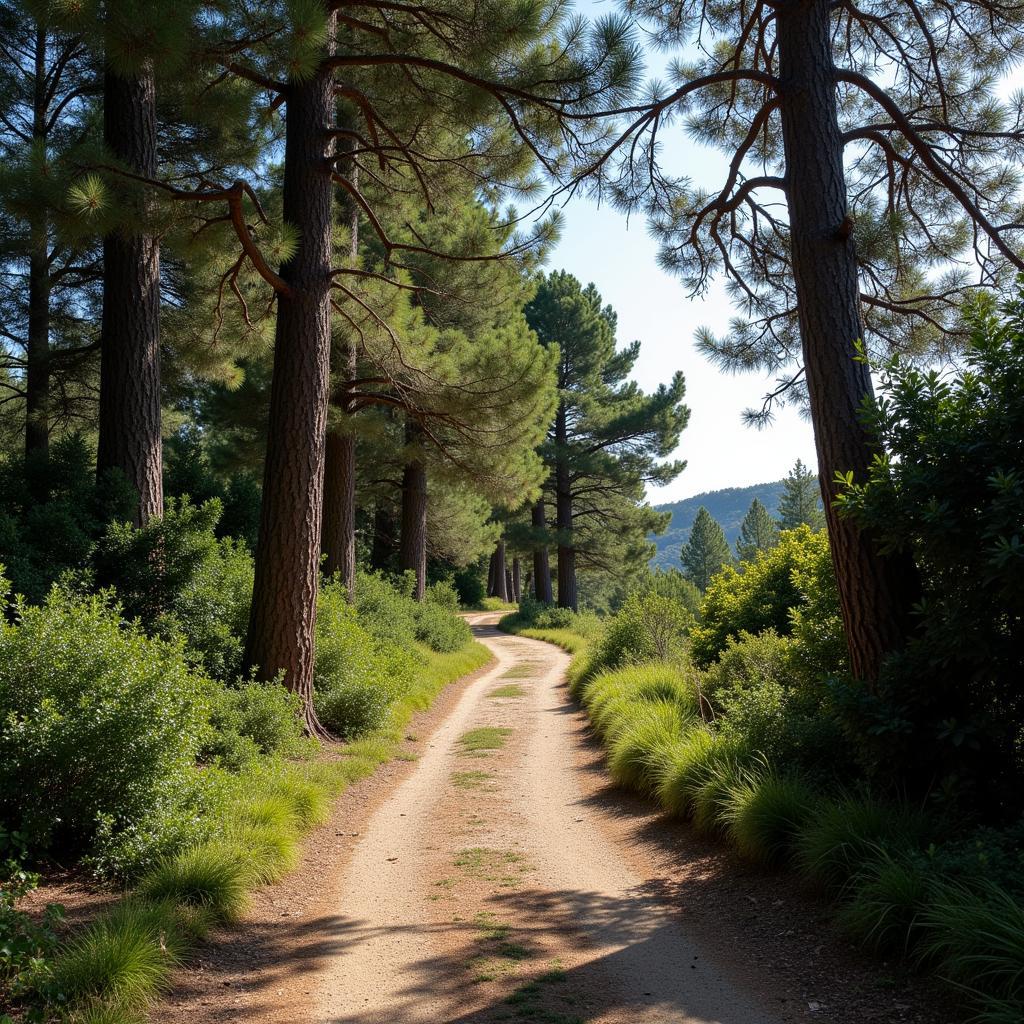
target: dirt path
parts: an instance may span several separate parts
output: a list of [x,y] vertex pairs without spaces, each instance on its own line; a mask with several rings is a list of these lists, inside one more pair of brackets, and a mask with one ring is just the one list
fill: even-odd
[[[470,687],[435,735],[417,767],[373,816],[348,868],[336,911],[344,938],[322,978],[314,1020],[332,1024],[415,1024],[533,1019],[554,1022],[771,1024],[782,1019],[752,996],[743,980],[708,957],[669,905],[624,858],[580,782],[577,718],[568,705],[563,682],[568,656],[547,644],[502,634],[478,622],[478,635],[495,653],[498,663]],[[473,730],[506,730],[491,736]]]
[[214,935],[154,1019],[175,1024],[485,1024],[492,1022],[559,1024],[948,1024],[956,1017],[926,982],[858,953],[831,927],[828,908],[790,876],[763,874],[735,860],[723,845],[705,841],[646,802],[610,786],[603,759],[563,682],[568,656],[546,644],[497,632],[495,615],[472,616],[476,634],[495,653],[495,664],[452,686],[410,728],[402,756],[345,793],[328,824],[309,838],[301,870],[262,892],[243,924]]

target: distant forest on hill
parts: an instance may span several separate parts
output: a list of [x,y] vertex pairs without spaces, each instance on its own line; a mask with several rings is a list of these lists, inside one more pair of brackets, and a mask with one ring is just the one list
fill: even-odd
[[651,537],[658,549],[651,561],[651,566],[665,568],[679,568],[680,549],[687,540],[689,531],[699,508],[703,505],[721,525],[730,544],[734,547],[743,518],[755,498],[759,499],[773,516],[777,514],[778,502],[784,487],[784,482],[780,480],[746,487],[728,488],[704,493],[676,502],[657,505],[658,511],[669,511],[673,514],[668,527],[663,536]]

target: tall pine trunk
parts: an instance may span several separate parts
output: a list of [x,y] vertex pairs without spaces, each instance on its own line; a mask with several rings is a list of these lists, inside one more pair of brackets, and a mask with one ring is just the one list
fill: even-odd
[[868,366],[855,359],[855,345],[862,337],[857,258],[848,215],[842,140],[837,118],[829,0],[809,0],[805,3],[781,5],[777,12],[777,36],[783,94],[781,116],[787,171],[787,189],[793,265],[806,376],[818,459],[818,469],[852,670],[857,679],[876,681],[885,655],[899,648],[904,640],[916,574],[908,559],[881,557],[865,532],[837,514],[833,482],[836,473],[852,471],[856,480],[865,480],[876,446],[860,420],[860,408],[874,394]]
[[[26,402],[25,457],[40,455],[45,459],[48,453],[49,439],[50,355],[49,346],[51,283],[49,268],[48,219],[44,211],[39,211],[30,226],[29,294],[25,384]],[[38,22],[35,36],[33,111],[33,142],[45,148],[48,133],[47,62],[47,32],[42,24]]]
[[413,459],[404,468],[402,486],[402,503],[400,549],[400,569],[411,570],[416,574],[415,599],[421,602],[425,595],[426,562],[427,501],[426,469],[421,459]]
[[[127,226],[106,236],[103,243],[103,289],[97,466],[99,476],[112,469],[121,471],[139,495],[133,521],[140,526],[163,513],[160,360],[159,342],[160,240],[141,226]],[[152,179],[157,173],[156,89],[151,66],[125,77],[108,68],[104,76],[104,141],[108,149],[134,173]],[[146,213],[144,206],[131,212],[144,223]]]
[[506,566],[505,541],[502,537],[497,543],[493,557],[494,573],[494,591],[492,596],[499,598],[503,602],[508,602],[509,598],[508,592]]
[[[355,533],[356,507],[356,439],[352,433],[328,429],[326,444],[322,549],[325,572],[338,574],[346,587],[350,601],[354,599],[356,556]],[[339,415],[348,415],[344,401],[344,385],[356,377],[356,349],[351,339],[346,339],[332,348],[332,368],[337,398],[333,403]],[[340,200],[344,218],[349,226],[349,262],[354,267],[358,257],[359,229],[359,207],[346,191]],[[342,173],[358,185],[358,169],[348,157]]]
[[518,604],[521,600],[521,563],[519,557],[514,557],[512,564],[512,590],[511,599]]
[[[539,545],[533,549],[533,571],[534,593],[537,601],[547,604],[552,604],[552,592],[549,553],[546,545]],[[539,536],[546,528],[546,517],[544,500],[541,496],[531,509],[532,523],[535,531]]]
[[383,501],[379,501],[374,509],[373,530],[370,557],[373,570],[384,571],[390,568],[395,549],[393,516]]
[[556,416],[555,432],[556,446],[555,468],[556,526],[558,534],[557,559],[558,591],[558,606],[576,610],[578,605],[576,570],[576,553],[572,541],[573,519],[570,468],[566,457],[567,435],[566,409],[564,403],[560,403]]
[[324,571],[328,574],[337,574],[345,585],[351,601],[354,597],[356,550],[355,539],[355,512],[356,446],[354,437],[328,429],[326,440],[323,499],[322,550],[324,557]]
[[330,278],[332,254],[332,185],[327,159],[331,148],[327,133],[333,110],[333,75],[325,68],[288,85],[282,218],[298,230],[300,241],[295,255],[281,267],[281,276],[292,291],[278,297],[267,449],[253,597],[245,656],[265,680],[284,670],[284,684],[302,697],[309,732],[323,733],[312,708],[314,645],[323,500],[324,454],[330,367]]

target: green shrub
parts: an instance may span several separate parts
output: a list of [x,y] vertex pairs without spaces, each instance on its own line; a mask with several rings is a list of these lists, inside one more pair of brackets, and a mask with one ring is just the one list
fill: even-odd
[[375,640],[401,647],[411,647],[416,638],[417,603],[412,596],[415,585],[415,575],[408,572],[399,577],[388,577],[381,573],[360,571],[356,573],[355,588],[355,606],[359,623]]
[[[818,590],[831,595],[829,607],[818,610],[820,615],[827,617],[831,630],[838,621],[838,599],[835,589],[827,536],[824,531],[816,533],[805,525],[794,530],[782,532],[778,545],[758,554],[754,561],[745,563],[741,571],[729,566],[713,578],[706,592],[699,624],[691,630],[691,652],[696,663],[702,667],[710,666],[726,648],[729,638],[738,638],[741,633],[756,634],[771,629],[781,636],[790,634],[793,628],[792,610],[806,604],[808,583],[823,575],[826,581]],[[840,665],[826,666],[825,671],[835,671]]]
[[138,892],[145,899],[177,905],[194,906],[208,911],[220,921],[236,920],[245,908],[247,901],[248,875],[237,859],[221,845],[213,843],[184,850],[158,863],[139,883]]
[[927,831],[927,822],[920,813],[902,805],[884,803],[868,796],[849,796],[836,800],[822,801],[801,831],[797,844],[798,861],[802,870],[816,882],[833,891],[841,890],[870,862],[882,853],[898,854],[922,844]]
[[685,638],[693,619],[685,606],[671,598],[652,591],[644,594],[632,593],[616,615],[605,627],[602,638],[595,648],[591,662],[591,670],[611,669],[652,660],[666,661],[683,659]]
[[931,898],[935,875],[921,858],[894,856],[885,851],[880,851],[875,857],[867,861],[852,878],[838,913],[839,924],[847,932],[864,945],[881,954],[906,955],[922,934],[919,924],[920,913]]
[[459,611],[460,603],[459,592],[453,578],[446,578],[433,582],[425,588],[425,603],[438,606],[454,614]]
[[210,695],[212,731],[202,751],[203,760],[213,759],[224,766],[238,770],[259,755],[296,753],[303,747],[303,731],[299,713],[302,704],[299,698],[277,682],[265,683],[252,679],[235,688],[216,684],[212,685]]
[[379,629],[376,636],[364,628],[363,621],[370,608],[379,608],[384,614],[389,601],[401,610],[414,602],[403,598],[378,576],[360,576],[368,603],[362,610],[350,604],[344,588],[336,581],[328,581],[321,589],[317,615],[314,705],[322,723],[338,737],[350,738],[383,726],[393,703],[408,690],[419,661],[415,648],[415,620],[410,610],[407,633],[399,624],[390,634],[400,640],[390,639],[388,629]]
[[762,769],[742,772],[737,782],[726,791],[722,815],[729,837],[743,856],[760,864],[776,866],[787,862],[793,854],[797,836],[813,814],[818,800],[815,794],[802,779]]
[[94,544],[112,519],[127,517],[138,498],[122,474],[110,471],[97,482],[93,453],[81,435],[76,434],[54,440],[47,452],[38,452],[25,457],[21,452],[0,461],[0,563],[5,564],[15,591],[34,604],[43,602],[53,584],[66,572],[85,570]]
[[704,675],[704,689],[717,713],[720,732],[762,753],[770,763],[789,766],[829,779],[844,775],[855,767],[855,759],[832,703],[832,690],[809,674],[799,658],[797,641],[769,630],[757,635],[742,634],[728,640],[725,650]]
[[880,774],[898,770],[922,793],[940,787],[968,811],[1000,817],[1024,808],[1024,761],[1020,756],[1024,721],[1024,551],[1021,510],[1024,503],[1024,296],[1021,292],[1000,308],[991,294],[980,295],[966,312],[971,335],[962,359],[942,370],[921,367],[909,359],[895,359],[878,368],[881,389],[868,423],[888,457],[872,463],[867,481],[848,479],[839,506],[887,550],[907,553],[919,572],[915,628],[906,651],[886,668],[874,699],[861,701],[850,721]]
[[[39,917],[19,908],[19,903],[38,886],[39,875],[25,870],[21,862],[27,851],[15,850],[16,857],[0,861],[0,991],[15,999],[20,998],[33,988],[41,972],[58,946],[58,930],[63,920],[63,907],[49,902]],[[0,858],[10,851],[4,849],[8,840],[7,834],[0,828]]]
[[467,624],[446,606],[427,602],[419,606],[416,615],[416,639],[438,652],[451,653],[460,649],[468,643],[472,637],[472,632]]
[[32,843],[40,849],[88,849],[104,820],[113,832],[144,817],[191,769],[206,726],[207,683],[190,670],[180,646],[145,637],[135,626],[126,626],[102,597],[76,599],[55,589],[43,607],[16,606],[16,625],[0,624],[0,821],[32,837]]
[[227,679],[240,673],[253,583],[253,561],[244,544],[228,539],[217,540],[215,529],[223,511],[219,499],[212,499],[197,507],[186,498],[168,500],[164,514],[139,530],[128,523],[112,523],[98,545],[94,557],[98,583],[115,587],[126,619],[139,619],[148,633],[166,638],[181,636],[199,664],[212,676]]

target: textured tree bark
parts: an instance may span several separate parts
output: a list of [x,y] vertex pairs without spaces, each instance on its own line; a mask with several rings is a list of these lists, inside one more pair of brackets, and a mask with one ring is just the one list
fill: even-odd
[[[49,342],[51,283],[49,268],[48,219],[42,210],[30,226],[29,291],[25,381],[26,405],[25,451],[28,458],[38,454],[45,459],[48,453],[49,435],[49,397],[50,387]],[[40,23],[36,30],[34,62],[33,139],[36,144],[45,146],[48,131],[47,64],[47,33]]]
[[493,596],[506,603],[509,599],[507,584],[505,548],[505,542],[502,538],[497,543],[494,555],[494,591]]
[[355,437],[328,430],[326,437],[322,540],[323,568],[328,575],[337,574],[345,585],[351,601],[354,597],[356,553],[355,538],[355,510],[356,450]]
[[884,657],[904,643],[917,577],[909,558],[883,558],[864,532],[836,513],[833,481],[837,472],[853,472],[855,479],[864,480],[876,448],[859,417],[860,408],[874,394],[868,366],[855,359],[855,344],[862,338],[857,257],[849,225],[842,142],[837,117],[829,0],[809,0],[777,7],[777,37],[783,92],[781,116],[787,171],[787,188],[793,264],[805,368],[821,486],[853,675],[869,682],[877,679]]
[[[322,554],[325,558],[324,570],[330,574],[337,573],[346,587],[350,600],[354,600],[356,560],[355,530],[356,512],[356,441],[353,435],[329,429],[326,444]],[[337,399],[334,404],[340,413],[348,415],[342,399],[344,384],[356,377],[356,349],[349,339],[332,347],[332,373],[335,379]],[[350,265],[355,266],[358,256],[359,232],[359,209],[354,199],[345,191],[340,200],[344,218],[347,222],[350,234],[349,255]],[[358,186],[358,168],[348,157],[344,172]]]
[[373,534],[371,548],[371,565],[375,570],[382,571],[389,569],[395,550],[393,517],[384,503],[380,502],[374,508]]
[[558,533],[557,560],[558,592],[558,606],[577,610],[578,602],[575,557],[576,553],[572,543],[573,520],[570,469],[564,454],[567,442],[566,408],[561,402],[556,415],[555,433],[556,437],[555,483],[556,495],[556,526]]
[[[533,550],[533,573],[534,593],[537,601],[547,604],[552,604],[552,592],[549,554],[547,546],[539,546]],[[533,527],[538,530],[546,529],[546,517],[544,500],[542,496],[533,506],[531,512]]]
[[519,557],[513,557],[511,577],[512,581],[512,592],[511,599],[518,604],[521,600],[521,563]]
[[496,574],[497,554],[496,550],[491,553],[489,560],[488,569],[487,591],[486,592],[488,597],[494,597],[497,593]]
[[[160,293],[159,270],[160,244],[157,236],[129,227],[108,235],[103,242],[103,291],[97,467],[99,476],[112,468],[122,472],[140,496],[134,518],[138,526],[163,513],[159,313]],[[104,77],[104,142],[117,158],[135,173],[152,179],[157,172],[156,91],[151,68],[130,76],[121,76],[108,69]],[[144,208],[136,212],[144,218]]]
[[415,459],[406,465],[403,472],[400,550],[400,566],[403,571],[412,570],[416,575],[416,585],[414,595],[417,601],[422,601],[425,595],[426,563],[427,501],[426,470],[422,460]]
[[327,132],[333,109],[333,76],[323,69],[288,86],[282,218],[299,229],[300,243],[294,256],[280,270],[292,293],[279,295],[264,482],[253,597],[246,649],[246,662],[256,666],[261,678],[273,678],[283,670],[285,684],[303,698],[307,728],[314,734],[323,734],[312,707],[315,626],[323,500],[324,456],[330,356],[329,292],[332,250],[332,187],[327,160],[331,148]]

